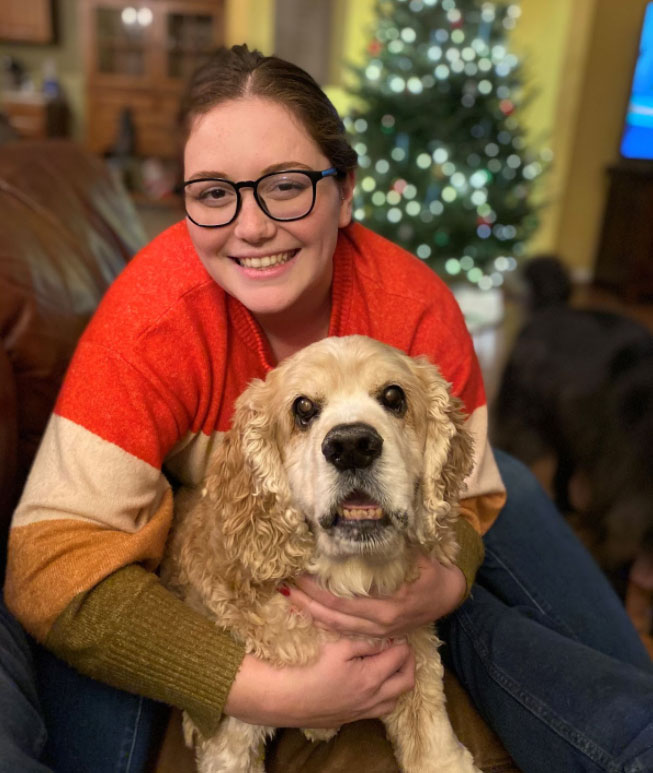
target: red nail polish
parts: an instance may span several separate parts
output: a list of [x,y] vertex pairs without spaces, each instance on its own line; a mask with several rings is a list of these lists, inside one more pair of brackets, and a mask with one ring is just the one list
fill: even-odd
[[290,596],[290,590],[284,585],[277,587],[278,592],[287,597]]

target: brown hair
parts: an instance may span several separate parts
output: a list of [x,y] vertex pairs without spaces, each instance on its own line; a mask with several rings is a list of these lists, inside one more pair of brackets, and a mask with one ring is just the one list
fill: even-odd
[[237,45],[230,48],[222,47],[216,50],[207,61],[193,73],[180,104],[179,123],[182,142],[187,141],[193,119],[207,112],[221,102],[251,96],[257,96],[271,99],[283,105],[299,118],[314,141],[342,176],[357,167],[357,156],[347,140],[343,124],[334,106],[313,78],[305,71],[293,64],[274,56],[265,56],[256,50],[250,51],[246,45]]

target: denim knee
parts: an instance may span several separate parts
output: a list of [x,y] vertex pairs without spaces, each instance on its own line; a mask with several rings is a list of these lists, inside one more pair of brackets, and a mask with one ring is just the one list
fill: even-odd
[[0,600],[0,773],[47,773],[48,769],[39,762],[46,740],[46,731],[38,700],[34,673],[28,641],[20,626]]

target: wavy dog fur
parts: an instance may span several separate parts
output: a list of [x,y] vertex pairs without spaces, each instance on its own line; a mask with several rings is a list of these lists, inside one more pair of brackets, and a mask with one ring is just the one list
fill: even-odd
[[[164,582],[188,603],[242,640],[248,652],[277,665],[305,664],[316,658],[323,638],[334,635],[315,628],[305,616],[291,614],[287,600],[275,589],[306,570],[316,575],[326,588],[341,596],[389,593],[416,576],[414,557],[417,547],[449,566],[458,552],[453,529],[458,500],[471,464],[471,441],[464,430],[460,405],[435,367],[425,359],[413,359],[393,348],[361,336],[325,339],[304,349],[270,372],[265,381],[255,380],[237,400],[232,428],[214,453],[203,486],[178,494],[176,521],[163,569]],[[416,656],[416,684],[384,721],[403,772],[476,771],[470,753],[456,740],[446,714],[437,639],[430,625],[407,636]],[[263,773],[261,747],[275,728],[253,726],[225,716],[215,736],[204,739],[188,717],[183,718],[187,742],[194,743],[200,773]],[[380,437],[382,447],[362,465],[336,465],[326,457],[325,440],[343,427]],[[343,506],[352,501],[360,514],[375,513],[374,517],[353,520]],[[308,418],[297,415],[297,399],[315,410]],[[305,730],[309,738],[326,739],[335,731]]]

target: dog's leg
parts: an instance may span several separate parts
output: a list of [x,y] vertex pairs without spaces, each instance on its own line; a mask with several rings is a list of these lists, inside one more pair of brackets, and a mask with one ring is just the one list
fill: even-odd
[[443,669],[437,649],[437,640],[430,631],[420,630],[408,638],[415,651],[416,661],[416,680],[414,689],[402,697],[394,711],[384,721],[389,738],[393,744],[398,763],[403,773],[480,773],[473,761],[472,755],[456,738],[446,711],[443,683]]
[[[198,773],[265,773],[264,761],[265,743],[274,733],[274,728],[252,725],[230,717],[224,717],[215,735],[203,740],[195,730],[195,750]],[[185,719],[184,728],[187,735],[188,723]]]

